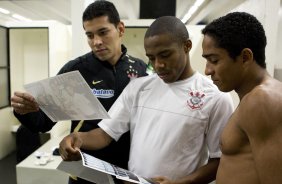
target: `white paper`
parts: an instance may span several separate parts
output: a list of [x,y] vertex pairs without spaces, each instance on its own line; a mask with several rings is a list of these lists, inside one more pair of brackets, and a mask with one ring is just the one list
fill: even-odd
[[[109,176],[113,176],[119,179],[131,182],[131,183],[150,184],[155,184],[157,183],[139,176],[134,173],[114,165],[102,160],[83,152],[80,152],[82,159],[81,161],[71,161],[73,162],[66,161],[62,161],[58,167],[57,169],[60,170],[64,171],[68,173],[74,174],[79,177],[95,183],[102,183],[101,181],[112,177]],[[105,176],[108,175],[108,177]]]
[[63,161],[58,165],[57,169],[65,172],[72,175],[73,176],[77,176],[77,177],[85,179],[85,180],[99,184],[114,184],[113,178],[108,174],[102,172],[98,172],[83,166],[81,160],[77,161]]
[[110,118],[107,112],[101,104],[97,98],[92,92],[90,88],[84,79],[78,71],[74,71],[59,75],[46,79],[32,83],[24,85],[24,87],[29,93],[33,95],[43,112],[54,122],[64,120],[81,120],[102,119],[106,119]]

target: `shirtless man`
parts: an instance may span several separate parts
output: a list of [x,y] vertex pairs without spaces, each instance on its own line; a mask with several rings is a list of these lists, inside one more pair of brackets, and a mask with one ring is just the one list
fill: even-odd
[[203,57],[207,59],[205,73],[211,76],[213,81],[221,91],[227,92],[235,90],[240,99],[240,103],[224,129],[221,138],[221,149],[223,154],[220,161],[216,179],[216,184],[282,184],[282,92],[282,83],[273,78],[267,73],[265,59],[266,36],[262,25],[255,17],[249,14],[241,12],[234,12],[213,21],[202,30],[204,36],[203,45]]

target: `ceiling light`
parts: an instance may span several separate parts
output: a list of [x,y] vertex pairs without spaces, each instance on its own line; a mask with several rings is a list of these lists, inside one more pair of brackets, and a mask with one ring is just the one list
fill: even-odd
[[22,21],[28,21],[29,22],[33,20],[29,19],[17,14],[13,14],[12,17]]
[[199,8],[204,2],[206,0],[196,0],[196,1],[193,5],[184,16],[182,19],[182,22],[186,24],[186,23],[191,17]]
[[199,7],[203,4],[205,0],[197,0],[194,5],[195,6]]
[[5,10],[7,9],[0,8],[0,13],[7,14],[11,13],[9,12],[11,11]]

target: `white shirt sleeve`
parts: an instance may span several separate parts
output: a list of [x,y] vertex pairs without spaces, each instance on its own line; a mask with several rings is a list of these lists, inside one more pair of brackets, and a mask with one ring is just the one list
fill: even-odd
[[102,129],[114,139],[117,141],[121,136],[123,133],[127,132],[130,128],[130,115],[131,107],[133,103],[131,98],[130,97],[132,87],[131,82],[130,82],[112,106],[108,112],[111,118],[112,119],[104,119],[97,125]]
[[229,119],[234,110],[233,102],[231,97],[229,93],[222,93],[216,98],[215,99],[215,103],[211,112],[209,119],[209,124],[208,128],[206,132],[206,139],[210,158],[217,158],[221,156],[220,145],[220,139],[222,131]]

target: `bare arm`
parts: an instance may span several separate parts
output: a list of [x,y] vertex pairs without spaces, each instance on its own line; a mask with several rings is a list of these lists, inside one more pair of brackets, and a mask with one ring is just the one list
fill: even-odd
[[281,148],[282,144],[282,106],[281,102],[282,98],[280,94],[278,96],[274,89],[272,92],[265,93],[262,91],[257,92],[249,96],[241,106],[245,108],[241,112],[241,116],[243,120],[240,124],[242,128],[248,136],[254,162],[255,169],[258,175],[258,179],[261,184],[278,184],[282,183],[282,166],[282,152]]
[[96,128],[88,132],[76,132],[72,133],[64,138],[60,143],[60,153],[63,160],[67,161],[78,160],[80,159],[80,155],[78,150],[81,148],[89,150],[96,150],[101,149],[105,147],[110,144],[110,143],[113,139],[105,132],[100,128]]
[[164,177],[161,177],[153,178],[153,180],[161,184],[207,184],[215,180],[217,170],[219,163],[219,158],[212,158],[214,159],[209,159],[208,163],[205,165],[197,169],[196,171],[185,177],[176,181],[171,181]]

